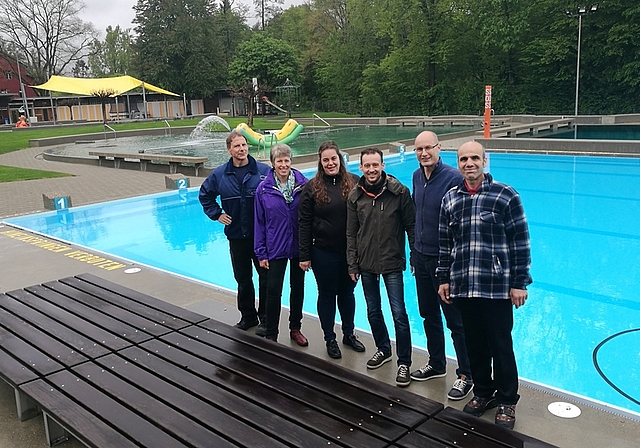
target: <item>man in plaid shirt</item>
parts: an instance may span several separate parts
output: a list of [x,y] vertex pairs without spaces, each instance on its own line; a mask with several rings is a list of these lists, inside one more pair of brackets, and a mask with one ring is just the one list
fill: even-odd
[[527,299],[526,286],[532,282],[529,272],[530,264],[530,248],[528,226],[519,194],[508,185],[494,181],[491,175],[483,172],[487,160],[483,146],[476,142],[467,142],[458,149],[458,167],[464,179],[462,183],[448,191],[443,198],[440,212],[439,229],[440,248],[437,275],[440,284],[438,293],[445,303],[456,302],[461,312],[472,375],[474,379],[474,397],[464,408],[465,412],[479,417],[488,409],[498,406],[494,423],[511,429],[515,423],[515,410],[518,399],[518,376],[511,334],[513,323],[513,306],[520,307]]

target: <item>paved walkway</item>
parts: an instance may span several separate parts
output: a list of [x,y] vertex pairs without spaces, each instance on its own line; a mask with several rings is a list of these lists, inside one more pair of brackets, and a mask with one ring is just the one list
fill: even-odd
[[[0,155],[0,165],[61,172],[71,174],[73,177],[66,177],[16,182],[0,183],[0,218],[44,211],[43,194],[60,193],[71,196],[72,205],[77,206],[141,195],[165,191],[165,174],[99,167],[83,164],[73,164],[43,160],[39,155],[43,148],[30,148]],[[203,179],[191,177],[191,186],[199,186]]]
[[[238,320],[234,295],[190,280],[145,268],[137,274],[127,275],[123,269],[108,271],[9,237],[1,233],[12,228],[0,225],[0,293],[89,271],[112,281],[231,324]],[[0,156],[0,164],[70,173],[74,177],[7,183],[0,183],[0,218],[43,211],[42,194],[52,192],[69,194],[75,206],[165,191],[164,174],[133,171],[45,161],[38,158],[41,149],[27,149]],[[637,447],[640,423],[580,404],[582,415],[575,419],[562,419],[555,417],[547,411],[548,403],[561,400],[556,396],[524,386],[520,390],[522,397],[518,409],[518,420],[516,430],[562,447],[580,447],[589,446],[626,448]],[[16,448],[46,446],[42,421],[37,418],[21,424],[15,416],[15,406],[10,389],[0,381],[0,448]],[[395,371],[392,367],[369,371],[365,367],[365,361],[375,349],[373,342],[367,333],[361,332],[361,338],[368,349],[364,355],[344,349],[342,359],[335,362],[345,367],[393,384]],[[450,365],[447,378],[422,383],[414,382],[409,388],[412,392],[424,395],[459,409],[465,404],[446,400],[446,394],[455,377],[455,366]],[[328,360],[319,324],[315,317],[308,316],[304,318],[303,330],[310,341],[310,346],[303,350]],[[427,362],[424,352],[415,349],[413,359],[415,368]],[[291,344],[284,331],[280,343]],[[192,187],[198,185],[202,179],[191,178]],[[287,316],[284,312],[281,328],[286,329]],[[491,420],[493,414],[489,412],[484,418]],[[68,447],[82,446],[74,441]]]

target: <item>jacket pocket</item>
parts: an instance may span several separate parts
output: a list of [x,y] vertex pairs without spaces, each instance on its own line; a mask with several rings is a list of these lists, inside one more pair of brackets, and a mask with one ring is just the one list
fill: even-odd
[[492,257],[493,261],[493,269],[495,274],[499,276],[503,276],[504,272],[502,265],[498,256],[497,255],[493,255]]

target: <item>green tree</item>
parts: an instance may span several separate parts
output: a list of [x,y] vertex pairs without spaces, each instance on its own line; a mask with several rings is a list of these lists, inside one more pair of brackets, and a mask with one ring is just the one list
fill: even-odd
[[131,74],[130,68],[132,52],[131,46],[133,38],[129,29],[122,30],[118,24],[115,29],[110,26],[106,27],[106,36],[104,41],[94,40],[91,47],[91,53],[88,58],[88,63],[93,77],[104,77]]
[[216,3],[211,0],[139,0],[134,7],[136,14],[134,21],[137,37],[134,47],[136,52],[135,69],[138,75],[148,81],[175,92],[184,92],[191,96],[213,96],[216,89],[224,86],[227,66],[220,62],[225,60],[225,41],[220,37],[224,34],[215,16],[221,13]]
[[[253,126],[253,106],[256,98],[274,90],[276,86],[283,84],[288,79],[294,80],[299,70],[299,63],[295,49],[285,42],[270,37],[263,33],[254,33],[251,39],[238,45],[235,57],[229,67],[229,84],[238,96],[244,98],[247,103],[248,119],[249,126]],[[257,79],[257,91],[254,87],[253,78]]]

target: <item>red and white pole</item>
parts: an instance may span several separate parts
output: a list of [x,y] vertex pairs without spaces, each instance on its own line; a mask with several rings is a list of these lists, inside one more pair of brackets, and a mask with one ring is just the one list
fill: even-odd
[[491,113],[491,95],[492,87],[488,84],[485,88],[485,100],[484,123],[484,133],[483,138],[490,138]]

